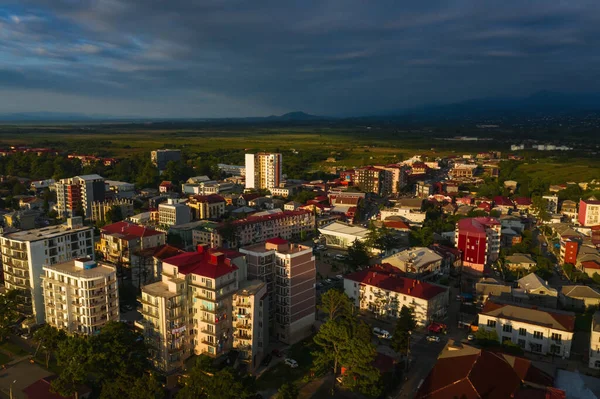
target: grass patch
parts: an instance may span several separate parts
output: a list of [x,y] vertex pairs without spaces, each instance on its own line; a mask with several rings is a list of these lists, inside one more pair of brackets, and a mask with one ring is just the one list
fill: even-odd
[[0,352],[0,365],[2,365],[6,364],[12,360],[10,357],[2,352]]
[[1,344],[0,343],[0,348],[11,353],[15,356],[22,356],[28,354],[28,352],[26,351],[18,345],[15,344],[11,342],[5,342]]
[[312,365],[312,357],[311,353],[316,349],[313,339],[310,337],[291,346],[285,356],[293,359],[298,362],[298,367],[294,369],[288,366],[282,361],[265,372],[257,381],[258,390],[274,389],[279,388],[284,382],[292,382],[298,384],[309,372]]
[[576,331],[580,331],[589,332],[591,329],[593,314],[586,313],[588,314],[579,314],[576,316],[575,325],[575,329]]

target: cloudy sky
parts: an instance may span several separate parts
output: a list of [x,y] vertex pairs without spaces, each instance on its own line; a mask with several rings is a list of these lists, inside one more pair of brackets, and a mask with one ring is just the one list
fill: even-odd
[[432,103],[443,103],[486,96],[526,95],[539,90],[596,91],[600,85],[600,0],[500,0],[355,1],[351,0],[251,1],[221,0],[4,0],[0,6],[0,113],[40,111],[85,113],[121,116],[186,117],[260,116],[298,110],[323,115],[362,115]]

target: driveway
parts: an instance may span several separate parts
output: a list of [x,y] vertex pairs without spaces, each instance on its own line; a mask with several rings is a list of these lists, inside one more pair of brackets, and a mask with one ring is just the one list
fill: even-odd
[[22,391],[23,389],[42,378],[52,375],[52,373],[35,364],[31,364],[28,360],[24,359],[16,364],[10,366],[5,370],[0,371],[0,396],[4,398],[9,398],[11,385],[12,385],[13,399],[24,399],[26,398]]

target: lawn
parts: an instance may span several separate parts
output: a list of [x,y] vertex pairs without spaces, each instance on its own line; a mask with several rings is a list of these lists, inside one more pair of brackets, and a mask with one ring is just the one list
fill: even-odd
[[22,356],[27,354],[29,352],[27,352],[19,346],[11,342],[5,342],[1,344],[0,343],[0,348],[1,348],[6,351],[11,353],[15,356]]
[[292,382],[299,383],[309,372],[312,365],[312,357],[311,352],[317,349],[311,337],[294,345],[286,352],[285,356],[293,359],[298,362],[298,367],[294,369],[286,365],[283,361],[272,367],[264,373],[257,381],[258,390],[262,390],[278,388],[285,382]]
[[10,357],[2,352],[0,352],[0,365],[3,365],[7,363],[12,360]]

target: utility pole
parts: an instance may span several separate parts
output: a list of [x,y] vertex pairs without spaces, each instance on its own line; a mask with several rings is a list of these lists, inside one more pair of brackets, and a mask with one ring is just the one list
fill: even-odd
[[10,399],[14,399],[13,394],[13,383],[14,385],[17,381],[16,379],[10,384],[9,397]]
[[412,332],[413,331],[408,331],[407,342],[407,349],[405,365],[405,370],[408,370],[409,363],[410,349],[410,339]]

